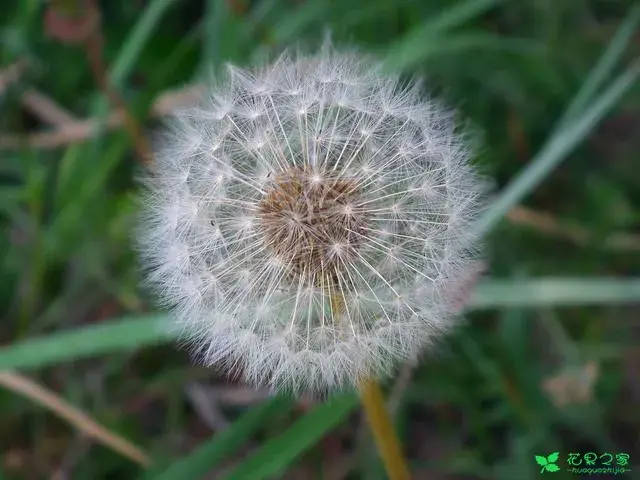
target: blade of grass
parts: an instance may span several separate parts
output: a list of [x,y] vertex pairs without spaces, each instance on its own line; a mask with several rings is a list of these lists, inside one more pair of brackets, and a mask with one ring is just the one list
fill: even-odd
[[483,32],[476,32],[447,36],[441,41],[425,46],[422,51],[420,61],[424,61],[427,58],[433,55],[448,55],[459,54],[471,50],[507,51],[517,53],[539,53],[543,52],[542,45],[536,42],[525,38],[503,37],[494,34]]
[[640,61],[635,63],[619,76],[599,98],[569,126],[552,135],[541,150],[503,191],[474,227],[475,233],[481,235],[492,229],[510,209],[518,203],[547,177],[551,172],[590,132],[593,128],[602,118],[622,97],[633,86],[640,75]]
[[536,427],[535,416],[523,398],[521,392],[513,385],[512,381],[503,370],[498,362],[497,362],[483,351],[483,345],[476,341],[476,340],[465,335],[461,335],[456,340],[459,344],[465,356],[469,358],[470,362],[477,370],[480,375],[486,379],[486,385],[490,385],[500,393],[509,409],[517,416],[524,426],[531,428]]
[[248,31],[255,34],[257,28],[263,23],[269,20],[274,12],[281,6],[279,0],[263,0],[256,3],[246,14],[244,18],[244,22]]
[[231,2],[224,0],[207,0],[203,23],[202,41],[203,45],[200,63],[199,76],[206,78],[219,70],[220,66],[227,62],[236,62],[242,60],[247,46],[252,43],[248,30],[247,24],[232,10]]
[[481,309],[501,307],[518,307],[539,308],[543,306],[557,306],[607,304],[640,303],[640,279],[630,279],[626,280],[602,278],[592,279],[541,278],[529,280],[521,280],[513,279],[501,281],[497,280],[482,282],[473,293],[470,304],[470,309]]
[[254,407],[237,420],[227,429],[219,433],[214,434],[210,440],[187,456],[177,461],[160,473],[154,476],[146,474],[145,479],[162,480],[170,480],[179,479],[183,480],[198,479],[210,472],[222,461],[240,448],[261,425],[272,415],[284,413],[291,409],[294,404],[292,399],[279,396],[270,399],[264,403]]
[[[137,22],[124,42],[110,68],[107,75],[109,85],[117,91],[121,90],[123,83],[133,68],[138,59],[140,54],[149,40],[155,28],[162,16],[176,0],[155,0],[148,3]],[[98,134],[94,137],[93,148],[97,148],[97,142],[102,136],[105,130],[104,121],[108,111],[108,103],[106,98],[99,98],[94,101],[92,109],[92,116],[101,119]]]
[[248,458],[222,478],[226,480],[257,480],[277,477],[296,461],[302,453],[315,444],[331,429],[340,423],[358,404],[357,398],[352,395],[341,395],[333,398],[319,405],[299,420],[283,434],[269,441],[260,448],[258,452]]
[[[48,254],[59,251],[63,245],[75,248],[75,243],[69,240],[69,235],[76,239],[78,226],[83,224],[82,219],[91,208],[92,202],[101,201],[98,196],[104,189],[105,184],[126,154],[127,142],[126,138],[119,138],[103,149],[97,149],[92,145],[71,146],[65,155],[60,178],[60,191],[58,196],[61,200],[58,214],[50,226],[46,241]],[[175,68],[195,44],[196,32],[192,31],[177,44],[173,52],[166,57],[162,64],[156,67],[155,77],[151,79],[146,91],[137,100],[133,109],[135,114],[140,117],[144,115],[160,87],[162,80],[168,71]],[[99,156],[100,162],[83,162],[82,159],[93,157],[89,154],[91,149]],[[97,140],[101,132],[96,132]]]
[[166,317],[159,315],[145,317],[127,318],[99,325],[75,329],[71,331],[55,333],[39,338],[34,338],[16,343],[0,349],[0,370],[34,368],[48,365],[117,351],[132,350],[168,341],[176,337],[176,333],[170,331],[163,323]]
[[108,77],[112,86],[116,88],[120,88],[122,84],[135,65],[140,54],[151,37],[152,33],[162,17],[175,0],[155,0],[148,3],[141,15],[140,18],[123,44],[110,69]]
[[151,464],[151,460],[147,453],[140,448],[97,422],[78,408],[70,404],[53,392],[39,385],[28,378],[12,372],[6,371],[0,373],[0,385],[39,404],[65,420],[84,434],[135,462],[145,467]]
[[223,0],[207,0],[205,10],[203,36],[202,43],[203,41],[203,57],[201,61],[203,73],[207,73],[207,69],[211,67],[216,68],[223,60],[222,51],[224,47],[223,25],[229,21],[230,11],[227,1]]
[[629,43],[633,38],[637,25],[640,20],[640,6],[636,5],[629,13],[614,35],[606,50],[601,56],[597,63],[591,70],[586,80],[582,85],[578,92],[572,100],[570,104],[558,125],[558,129],[566,127],[568,123],[572,122],[588,104],[621,58],[624,51]]
[[[15,369],[38,368],[52,364],[120,351],[133,350],[178,339],[179,333],[168,328],[166,316],[159,314],[143,317],[133,317],[49,335],[45,337],[26,340],[0,349],[0,369]],[[553,278],[541,278],[529,280],[488,280],[480,283],[472,297],[469,310],[507,307],[538,308],[542,306],[557,306],[634,303],[640,302],[640,278],[623,280],[602,278],[588,279]]]
[[[455,55],[477,50],[509,52],[521,54],[539,54],[544,51],[542,45],[534,41],[523,38],[510,38],[482,32],[476,33],[453,35],[447,36],[436,42],[430,42],[421,48],[418,55],[408,63],[401,59],[392,56],[385,61],[385,68],[397,71],[409,68],[434,56]],[[394,62],[403,62],[402,65]]]
[[274,43],[278,45],[286,44],[290,40],[310,26],[310,25],[320,21],[325,17],[330,7],[325,0],[320,1],[304,2],[299,5],[294,11],[290,11],[283,19],[274,26],[271,34],[271,38]]
[[[122,159],[125,152],[128,139],[124,141],[115,141],[109,144],[105,151],[101,152],[100,162],[95,162],[90,170],[85,170],[86,162],[76,162],[74,168],[87,173],[83,179],[76,174],[73,179],[76,186],[74,192],[76,197],[69,197],[74,200],[69,202],[54,216],[44,241],[46,257],[68,254],[68,248],[75,248],[74,238],[78,233],[78,227],[82,225],[82,217],[90,211],[92,201],[103,201],[101,195],[104,191],[104,187],[110,175]],[[82,150],[87,151],[88,145]],[[66,186],[67,190],[72,186]]]
[[[506,188],[476,225],[476,232],[482,234],[492,229],[505,214],[546,178],[549,174],[591,130],[597,123],[620,99],[635,82],[640,74],[640,62],[636,61],[610,85],[608,89],[593,101],[593,96],[616,64],[633,35],[640,17],[640,7],[635,7],[631,11],[610,42],[607,48],[591,71],[580,89],[570,103],[554,131],[539,152],[528,165]],[[591,101],[591,107],[587,107]]]
[[[446,32],[483,13],[504,0],[466,0],[446,10],[412,30],[400,40],[389,48],[384,60],[384,66],[389,71],[401,71],[419,62],[424,58],[425,50],[438,49],[437,43],[447,41],[441,38]],[[426,49],[425,45],[433,45]]]

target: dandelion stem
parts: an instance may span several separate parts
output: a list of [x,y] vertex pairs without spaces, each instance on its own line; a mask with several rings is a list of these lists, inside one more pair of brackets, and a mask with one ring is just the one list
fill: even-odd
[[[382,391],[378,382],[370,379],[366,379],[359,382],[358,387],[366,417],[373,434],[379,455],[381,456],[390,480],[410,480],[410,472],[401,448],[399,440],[386,405]],[[338,294],[330,295],[330,304],[332,312],[335,316],[344,310],[344,301],[342,296]]]
[[390,480],[410,480],[410,472],[400,446],[400,443],[384,401],[383,395],[379,383],[373,380],[365,380],[360,383],[359,387],[360,395],[368,422],[374,436],[378,451],[384,463],[388,476]]

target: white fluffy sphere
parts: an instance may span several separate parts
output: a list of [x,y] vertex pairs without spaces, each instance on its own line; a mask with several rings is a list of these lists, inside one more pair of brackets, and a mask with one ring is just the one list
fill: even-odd
[[328,391],[356,384],[361,378],[385,376],[401,361],[417,356],[423,347],[451,326],[456,313],[447,290],[472,268],[470,228],[482,199],[482,183],[469,164],[469,152],[446,111],[420,95],[419,87],[383,74],[378,63],[356,53],[336,52],[327,47],[316,56],[284,56],[271,65],[250,72],[230,67],[229,74],[198,107],[180,112],[173,119],[146,182],[139,243],[148,281],[162,301],[170,309],[204,364],[217,365],[255,385],[298,391]]

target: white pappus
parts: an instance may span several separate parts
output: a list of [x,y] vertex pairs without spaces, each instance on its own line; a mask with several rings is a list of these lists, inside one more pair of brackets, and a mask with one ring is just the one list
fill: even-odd
[[156,153],[156,160],[145,180],[142,214],[137,239],[148,282],[175,318],[202,363],[216,365],[254,385],[294,391],[322,392],[352,386],[365,377],[386,377],[399,362],[416,357],[423,348],[454,324],[456,306],[446,291],[475,266],[470,225],[482,204],[484,184],[469,163],[469,151],[450,114],[429,99],[423,99],[418,83],[402,83],[398,77],[384,75],[378,62],[358,53],[325,48],[316,55],[284,55],[270,65],[248,71],[230,67],[228,76],[196,107],[176,113]]

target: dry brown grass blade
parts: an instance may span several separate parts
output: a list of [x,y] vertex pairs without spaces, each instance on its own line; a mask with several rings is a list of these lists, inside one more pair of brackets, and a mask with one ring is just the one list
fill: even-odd
[[21,101],[24,107],[29,110],[42,121],[51,125],[61,128],[69,124],[73,124],[79,120],[63,108],[48,96],[34,89],[30,89],[22,94]]
[[84,41],[85,54],[94,79],[109,100],[113,107],[122,113],[123,125],[131,138],[136,152],[143,163],[151,162],[153,158],[152,151],[139,123],[120,94],[109,82],[106,65],[103,59],[104,38],[102,32],[100,4],[95,0],[85,0],[89,16],[93,17],[93,27]]
[[[86,119],[67,124],[63,127],[52,131],[47,131],[23,135],[18,134],[0,135],[0,149],[15,150],[19,150],[23,148],[28,148],[51,149],[83,141],[94,136],[100,130],[102,122],[98,119]],[[123,117],[122,112],[114,112],[107,116],[104,122],[105,128],[112,129],[121,126]]]
[[0,385],[37,403],[49,410],[72,425],[84,434],[144,467],[148,467],[152,462],[150,457],[144,450],[96,422],[89,416],[54,393],[26,377],[10,371],[1,371],[0,376]]
[[25,59],[21,59],[4,68],[0,69],[0,95],[5,93],[5,92],[9,86],[17,82],[22,74],[28,67],[28,61]]
[[[102,122],[100,119],[89,118],[65,124],[64,127],[49,131],[26,134],[13,133],[0,135],[0,149],[9,150],[19,150],[23,148],[46,149],[54,149],[89,139],[96,135]],[[194,105],[204,92],[204,87],[200,85],[190,85],[178,90],[172,90],[164,92],[157,97],[151,108],[151,115],[155,117],[163,117],[176,110]],[[109,114],[104,122],[106,128],[111,129],[122,127],[125,119],[123,111],[116,111]]]
[[135,152],[142,162],[152,161],[152,153],[146,138],[142,132],[142,128],[115,87],[110,84],[103,56],[104,39],[102,28],[100,4],[97,0],[53,0],[44,12],[44,29],[48,36],[64,44],[79,45],[84,49],[87,62],[95,82],[106,96],[114,109],[122,113],[122,124],[131,138]]
[[[586,245],[594,241],[593,235],[588,230],[578,226],[569,226],[559,223],[552,215],[523,207],[518,207],[513,208],[507,215],[507,220],[515,224],[526,226],[554,237],[562,238],[578,245]],[[600,246],[606,249],[614,251],[640,251],[640,236],[621,233],[612,233],[600,242]]]

